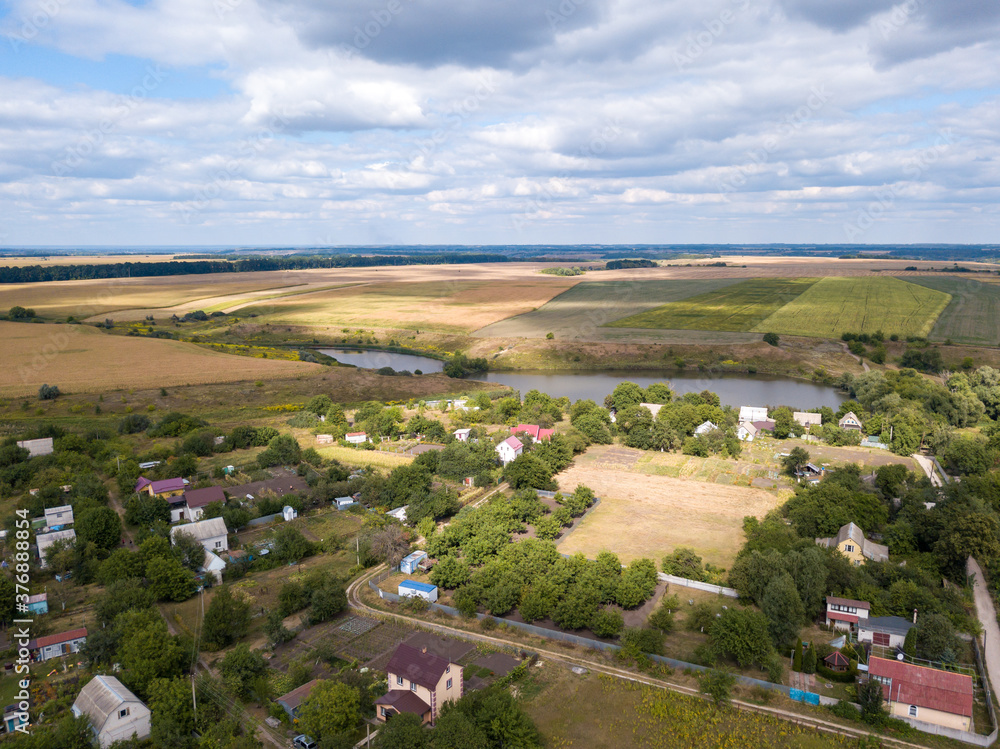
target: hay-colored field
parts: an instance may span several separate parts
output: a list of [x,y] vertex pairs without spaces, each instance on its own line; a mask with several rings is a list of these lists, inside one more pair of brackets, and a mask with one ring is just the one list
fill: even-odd
[[714,290],[669,303],[651,310],[607,323],[607,327],[643,328],[677,330],[730,331],[740,332],[754,330],[756,325],[809,289],[819,279],[813,278],[788,278],[784,279],[749,279],[718,290]]
[[463,280],[375,283],[270,300],[266,307],[248,306],[243,309],[245,314],[258,313],[255,322],[286,323],[296,325],[338,325],[438,331],[445,333],[464,333],[542,305],[573,282],[564,278],[537,277],[524,279],[512,279],[504,282]]
[[830,277],[821,279],[797,298],[781,308],[753,328],[757,332],[773,332],[794,335],[829,338],[839,337],[843,332],[872,333],[881,329],[887,336],[894,333],[902,336],[927,336],[941,313],[947,306],[951,298],[948,294],[895,278],[887,277]]
[[330,446],[317,446],[316,448],[320,455],[328,459],[334,459],[342,463],[357,467],[366,467],[371,466],[387,468],[393,468],[411,463],[413,456],[374,450],[365,450],[337,445]]
[[[591,558],[606,549],[617,553],[624,563],[640,557],[650,557],[657,560],[681,546],[693,548],[706,561],[728,568],[743,542],[742,521],[746,515],[761,517],[781,503],[782,499],[774,493],[742,486],[730,486],[630,472],[606,463],[602,465],[575,464],[556,477],[561,491],[572,491],[579,483],[591,487],[602,501],[560,545],[560,552],[570,554],[581,552]],[[590,448],[601,452],[616,448]]]
[[182,254],[119,254],[115,255],[51,255],[31,257],[0,257],[0,266],[13,267],[38,266],[47,267],[69,265],[102,265],[120,263],[160,262],[187,262],[205,259],[192,257]]
[[0,322],[0,339],[3,343],[4,365],[0,370],[0,393],[6,396],[34,395],[42,383],[58,385],[64,392],[101,392],[115,389],[165,387],[193,384],[229,382],[311,374],[323,369],[321,365],[226,355],[178,341],[109,335],[88,326]]
[[[658,331],[603,328],[615,320],[643,313],[669,302],[723,289],[738,283],[740,278],[710,278],[683,280],[636,278],[624,278],[615,280],[583,281],[559,295],[537,310],[509,318],[476,331],[475,336],[503,338],[510,337],[543,338],[551,331],[557,339],[620,340],[637,338],[658,340],[662,337]],[[736,336],[732,342],[741,342],[757,336]]]
[[148,314],[164,314],[163,309],[214,298],[223,292],[234,295],[292,287],[297,286],[295,282],[289,283],[280,277],[260,278],[269,274],[222,274],[224,281],[217,275],[190,275],[155,278],[125,278],[0,285],[0,311],[16,305],[34,309],[39,316],[54,319],[64,319],[70,315],[79,320],[95,317],[102,319],[106,315],[120,311],[141,308],[142,312],[127,319],[141,319]]
[[906,279],[913,283],[951,295],[951,301],[939,316],[929,336],[935,340],[951,339],[957,342],[995,346],[1000,344],[1000,328],[997,324],[1000,319],[1000,285],[953,275],[951,276],[925,276]]

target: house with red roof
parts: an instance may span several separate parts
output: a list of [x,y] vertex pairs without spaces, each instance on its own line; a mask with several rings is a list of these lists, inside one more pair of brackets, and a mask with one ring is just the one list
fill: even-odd
[[42,637],[29,643],[28,648],[35,656],[37,661],[43,661],[69,654],[77,653],[86,642],[87,634],[87,628],[80,628],[61,633]]
[[523,453],[523,444],[517,437],[511,436],[497,445],[495,449],[503,465],[505,466],[514,460]]
[[869,619],[871,605],[867,602],[828,596],[826,600],[826,617],[825,624],[839,629],[856,632],[860,621]]
[[872,657],[869,663],[869,677],[882,684],[883,695],[891,715],[908,721],[917,721],[964,731],[973,731],[973,676],[910,664],[902,661]]
[[510,428],[510,435],[529,434],[534,442],[550,440],[555,433],[555,429],[545,429],[533,424],[519,424]]
[[405,712],[420,716],[423,723],[434,723],[445,703],[459,700],[463,694],[463,668],[449,659],[428,651],[426,646],[418,649],[404,643],[397,647],[386,668],[388,689],[387,693],[375,701],[377,718],[384,722],[393,715]]

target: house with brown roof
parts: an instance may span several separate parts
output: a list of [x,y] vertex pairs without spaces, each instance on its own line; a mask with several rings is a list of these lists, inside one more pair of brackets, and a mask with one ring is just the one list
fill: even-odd
[[151,730],[151,710],[114,676],[97,675],[83,688],[72,706],[72,711],[75,717],[86,716],[101,749],[105,749],[117,741],[123,741],[135,737],[140,740],[149,737]]
[[428,650],[426,646],[418,649],[404,643],[398,646],[386,667],[388,692],[375,701],[378,720],[384,721],[393,715],[405,712],[418,715],[424,723],[432,723],[437,719],[444,703],[461,699],[463,692],[463,667]]
[[171,524],[184,520],[197,521],[203,516],[205,506],[213,502],[226,503],[226,496],[222,487],[215,486],[198,489],[189,489],[179,496],[172,497],[167,500],[171,506]]
[[54,658],[79,652],[87,640],[87,628],[79,628],[65,632],[41,637],[27,644],[29,651],[36,651],[36,660],[42,662]]
[[883,696],[891,715],[909,722],[917,721],[964,731],[973,731],[973,679],[970,675],[944,671],[895,660],[872,657],[869,663],[869,677],[882,684]]
[[835,628],[855,632],[861,620],[868,620],[870,613],[870,603],[857,600],[826,596],[826,613],[825,624]]
[[286,712],[292,721],[298,718],[299,708],[304,701],[308,698],[312,690],[321,681],[318,679],[314,679],[277,698],[276,701]]

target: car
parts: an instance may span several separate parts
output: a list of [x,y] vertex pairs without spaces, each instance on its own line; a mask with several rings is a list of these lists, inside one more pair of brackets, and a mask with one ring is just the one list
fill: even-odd
[[310,737],[304,734],[296,736],[293,740],[293,746],[297,747],[300,749],[317,749],[318,743]]

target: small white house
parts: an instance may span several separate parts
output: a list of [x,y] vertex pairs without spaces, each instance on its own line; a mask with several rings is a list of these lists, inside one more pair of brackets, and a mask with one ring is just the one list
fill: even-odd
[[462,428],[456,430],[453,434],[457,441],[464,442],[468,442],[471,431],[471,428]]
[[86,642],[87,628],[79,628],[58,634],[50,635],[39,638],[28,645],[29,650],[37,650],[37,659],[42,662],[58,657],[78,653]]
[[367,434],[364,432],[354,432],[345,434],[345,440],[349,443],[355,445],[362,444],[369,441]]
[[517,437],[511,436],[497,445],[496,450],[501,461],[505,466],[523,453],[523,444]]
[[283,507],[282,513],[283,518],[286,522],[293,520],[297,518],[297,511],[292,507],[288,505]]
[[438,590],[437,586],[412,580],[404,580],[398,584],[398,595],[401,597],[419,597],[431,602],[437,601],[438,597]]
[[214,579],[216,583],[221,584],[224,569],[227,565],[226,561],[212,552],[206,550],[204,563],[200,570],[206,577],[210,577]]
[[400,564],[400,572],[407,574],[414,574],[417,570],[420,562],[427,557],[427,553],[419,550],[413,552],[404,558]]
[[67,529],[43,534],[36,534],[36,544],[40,561],[39,566],[44,569],[47,565],[46,554],[49,548],[59,541],[65,541],[71,544],[75,542],[76,537],[75,530],[71,529]]
[[68,525],[72,525],[74,521],[73,509],[71,505],[65,505],[46,509],[44,515],[47,527],[54,530],[60,530],[62,526]]
[[750,422],[765,421],[769,420],[767,407],[759,407],[741,406],[739,414],[739,423]]
[[694,435],[704,435],[714,431],[718,430],[718,426],[709,420],[704,422],[694,429]]
[[333,434],[317,434],[316,437],[317,444],[324,445],[329,445],[333,443]]
[[750,422],[746,422],[739,425],[737,432],[737,436],[739,440],[747,442],[752,442],[758,433],[758,429]]
[[88,719],[101,749],[105,749],[117,741],[127,740],[133,737],[144,739],[150,735],[151,728],[150,723],[151,713],[148,707],[129,690],[114,676],[97,675],[83,688],[72,706],[72,713],[77,717],[85,715]]
[[228,550],[228,532],[224,520],[220,517],[172,527],[170,531],[172,543],[174,541],[178,533],[186,533],[192,536],[202,544],[206,551],[215,553]]
[[862,427],[861,421],[853,411],[846,413],[839,421],[838,424],[841,429],[857,431],[861,431]]
[[834,626],[834,628],[852,631],[857,631],[860,622],[867,622],[870,612],[870,603],[852,599],[846,599],[830,596],[826,597],[826,613],[825,622],[827,626]]
[[404,505],[404,506],[391,510],[386,513],[387,515],[396,519],[401,523],[405,523],[407,518],[407,512],[408,505]]
[[337,510],[343,510],[356,504],[357,504],[356,500],[350,496],[336,497],[333,501]]

